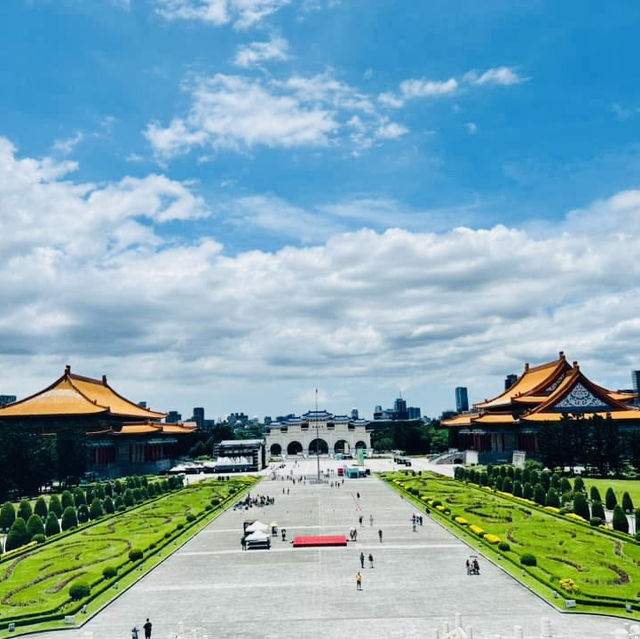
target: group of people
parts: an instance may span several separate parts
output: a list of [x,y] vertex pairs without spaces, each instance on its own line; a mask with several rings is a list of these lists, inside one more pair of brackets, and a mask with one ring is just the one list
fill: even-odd
[[[144,636],[145,639],[151,639],[152,625],[148,617],[144,625],[143,624]],[[131,631],[132,635],[132,639],[139,639],[139,629],[134,625]]]
[[466,561],[466,565],[467,575],[479,575],[480,573],[479,564],[476,557],[472,558],[468,558]]
[[[363,568],[364,570],[365,560],[365,556],[364,552],[360,552],[360,558],[361,568]],[[373,555],[369,552],[368,559],[370,565],[370,569],[374,567],[374,560]]]
[[248,493],[244,499],[237,502],[234,506],[234,510],[238,509],[242,509],[247,510],[253,507],[263,507],[269,505],[273,505],[275,502],[275,498],[273,497],[262,495],[258,495],[253,497]]

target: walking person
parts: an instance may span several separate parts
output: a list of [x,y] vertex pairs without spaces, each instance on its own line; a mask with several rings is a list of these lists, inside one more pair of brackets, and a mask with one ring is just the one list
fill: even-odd
[[369,518],[370,524],[370,526],[373,526],[373,516],[371,513]]
[[[360,591],[362,590],[362,576],[360,572],[357,572],[356,577],[356,582],[357,590]],[[137,638],[138,637],[134,638],[137,639]]]
[[359,525],[362,526],[363,522],[363,517],[361,514],[359,517]]
[[383,537],[383,532],[380,528],[378,531],[378,535],[380,543],[382,543]]
[[138,633],[139,631],[135,624],[131,631],[131,639],[138,639]]
[[143,626],[144,631],[145,635],[145,639],[151,639],[152,625],[151,621],[147,617],[146,622]]
[[368,555],[368,559],[370,564],[370,568],[373,568],[374,566],[374,559],[372,554],[371,553]]
[[360,553],[360,558],[361,568],[364,569],[365,556],[363,552]]

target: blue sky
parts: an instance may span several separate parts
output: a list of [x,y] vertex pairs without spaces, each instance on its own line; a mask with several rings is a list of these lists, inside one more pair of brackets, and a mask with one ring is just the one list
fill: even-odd
[[0,390],[25,395],[48,383],[67,364],[90,376],[107,372],[118,389],[165,410],[203,405],[212,417],[238,410],[261,415],[307,410],[318,386],[327,409],[340,413],[356,406],[367,416],[376,404],[390,405],[399,391],[431,416],[452,405],[455,385],[468,385],[472,402],[497,393],[505,375],[564,351],[598,382],[617,387],[629,386],[629,369],[640,367],[636,259],[640,221],[640,91],[636,76],[640,7],[633,4],[526,1],[392,2],[311,0],[7,0],[0,4],[0,162],[6,167],[0,180],[0,266],[6,286],[0,361],[11,372]]

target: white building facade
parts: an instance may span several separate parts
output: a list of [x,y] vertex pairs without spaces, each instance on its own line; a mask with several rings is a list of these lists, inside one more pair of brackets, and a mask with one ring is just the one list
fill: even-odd
[[367,427],[369,422],[365,420],[353,419],[345,415],[334,415],[326,411],[310,411],[299,417],[294,417],[270,424],[269,431],[266,436],[266,446],[267,454],[274,456],[310,455],[323,454],[333,455],[354,453],[358,449],[370,450],[371,446],[370,433]]

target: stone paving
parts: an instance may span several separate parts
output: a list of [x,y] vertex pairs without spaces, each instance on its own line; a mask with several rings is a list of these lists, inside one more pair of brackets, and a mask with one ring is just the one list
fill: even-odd
[[[377,478],[347,480],[339,487],[266,478],[252,492],[276,497],[274,506],[246,511],[229,510],[80,629],[31,636],[61,639],[129,639],[134,623],[140,629],[148,616],[153,623],[153,639],[293,638],[358,639],[435,636],[435,630],[461,612],[464,626],[472,626],[474,639],[513,637],[514,624],[521,625],[526,639],[540,638],[541,618],[549,618],[554,639],[626,637],[622,620],[604,617],[561,614],[480,556],[481,576],[467,577],[464,563],[471,551],[466,545],[429,518],[413,532],[410,519],[415,509]],[[287,542],[274,537],[271,551],[242,551],[240,541],[243,520],[256,518],[268,524],[274,521],[288,530]],[[295,535],[346,534],[353,525],[358,528],[358,540],[347,547],[294,549],[289,542]],[[360,568],[359,552],[374,555],[374,569],[364,564],[362,593],[356,590],[355,574]],[[315,461],[307,460],[278,472],[314,475]],[[322,461],[322,469],[336,467],[338,462]],[[376,470],[391,462],[368,462]],[[378,542],[377,529],[383,529],[383,543]],[[369,514],[374,516],[373,527],[369,523]],[[364,525],[357,525],[360,514]]]

